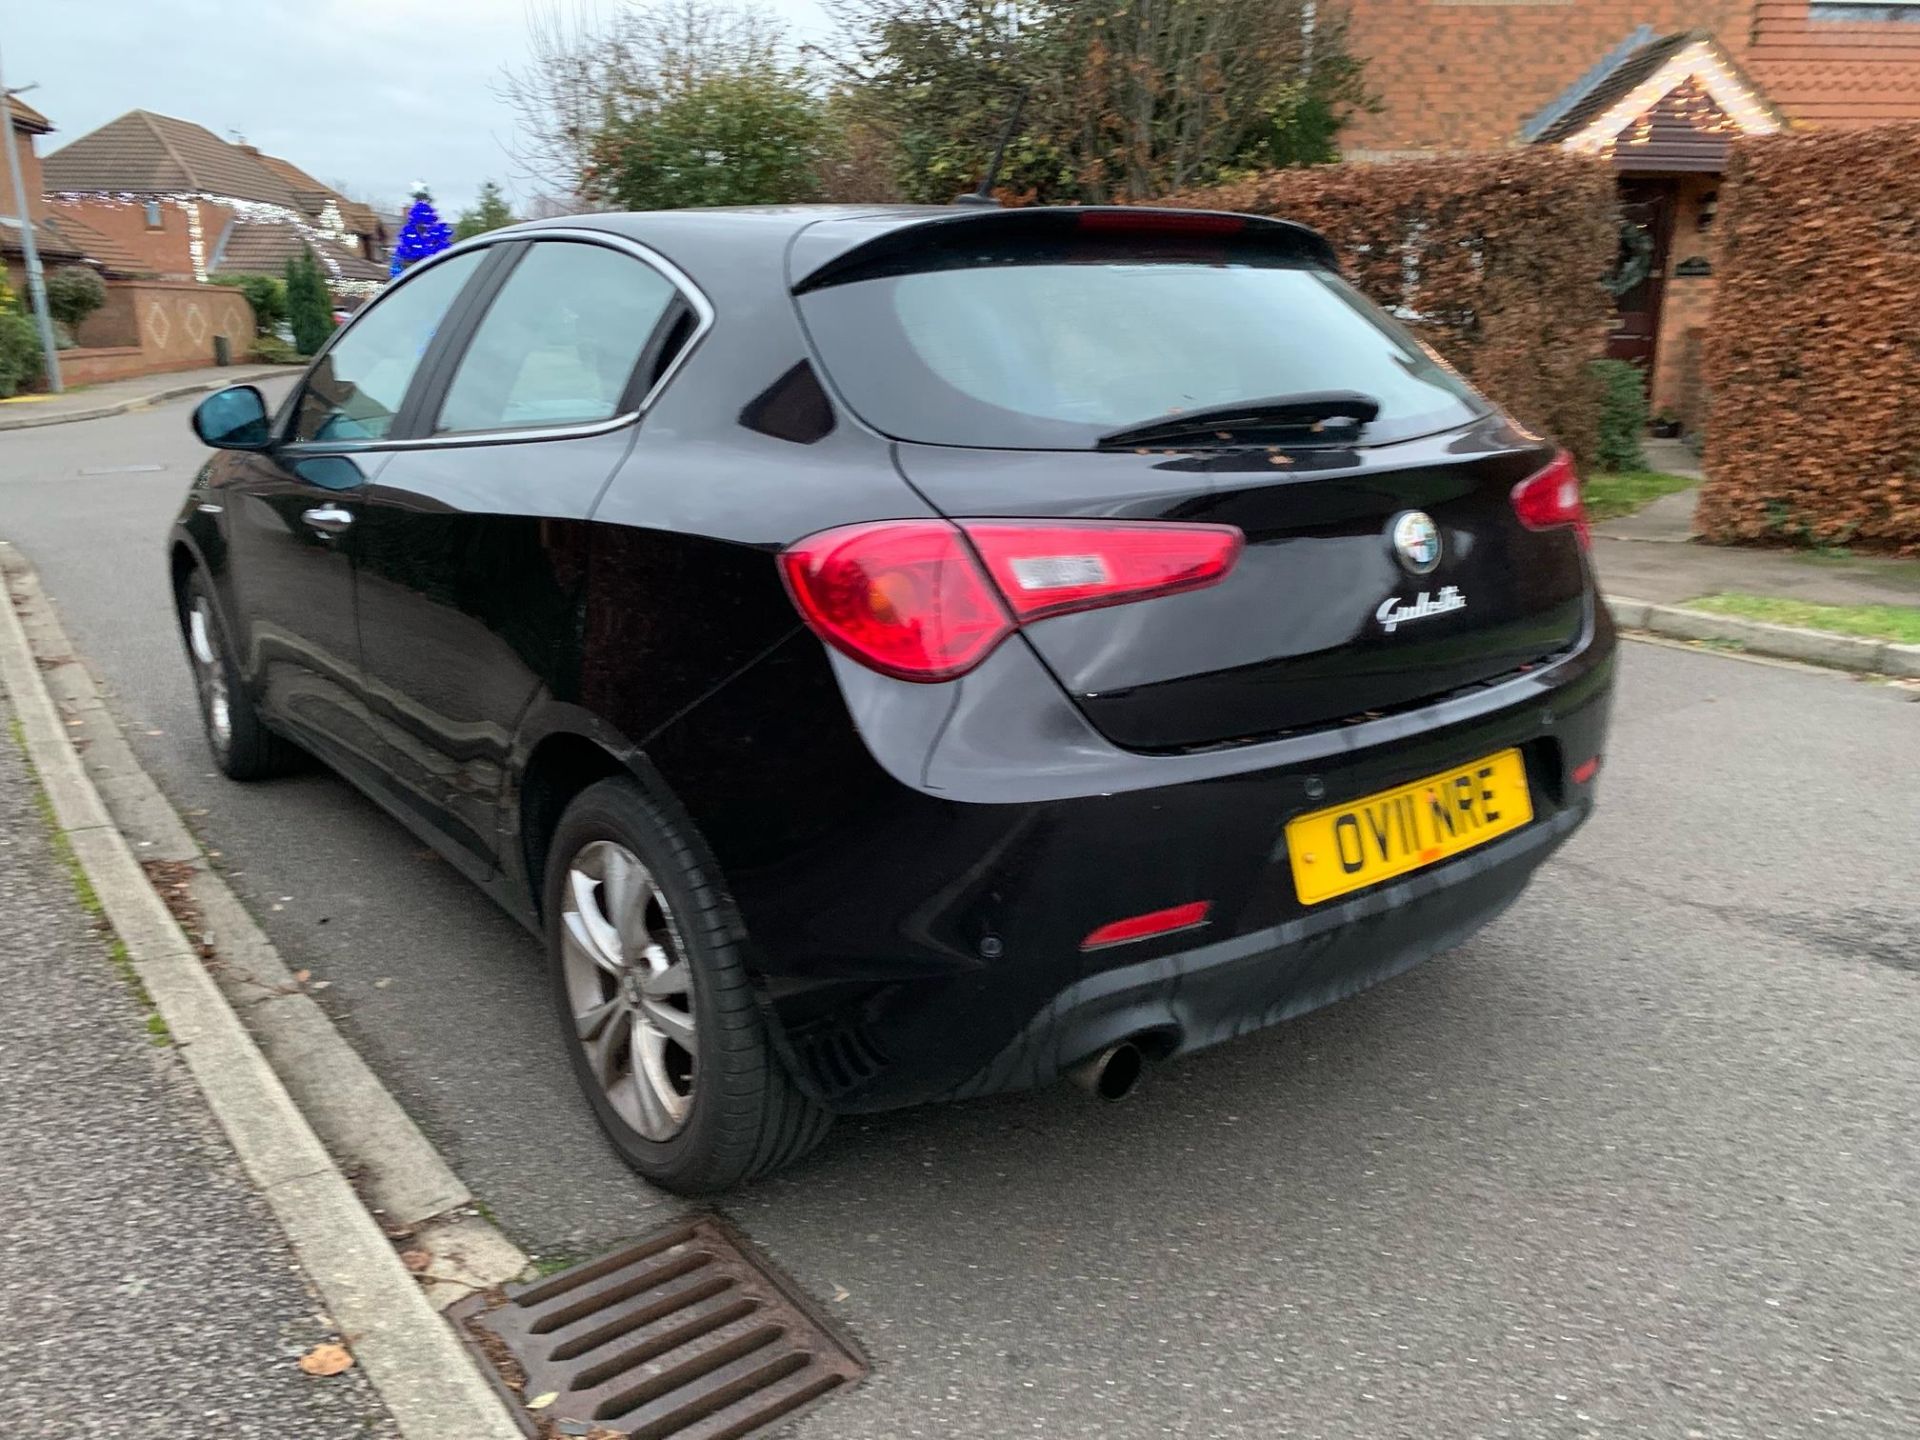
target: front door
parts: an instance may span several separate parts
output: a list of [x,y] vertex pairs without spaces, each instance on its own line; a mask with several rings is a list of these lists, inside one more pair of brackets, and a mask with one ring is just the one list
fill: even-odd
[[351,561],[345,534],[352,521],[346,502],[379,456],[298,455],[277,451],[235,455],[221,491],[225,508],[234,637],[247,683],[266,712],[298,732],[301,739],[331,738],[355,727],[358,654]]
[[1674,182],[1670,180],[1626,179],[1620,182],[1621,229],[1619,259],[1610,285],[1615,295],[1615,320],[1607,342],[1607,357],[1632,362],[1651,375],[1654,364],[1675,208]]
[[366,488],[392,458],[387,436],[438,325],[480,260],[469,253],[436,266],[384,296],[332,344],[303,379],[269,451],[244,457],[224,486],[237,644],[249,683],[268,714],[341,763],[370,751],[354,590],[355,527]]

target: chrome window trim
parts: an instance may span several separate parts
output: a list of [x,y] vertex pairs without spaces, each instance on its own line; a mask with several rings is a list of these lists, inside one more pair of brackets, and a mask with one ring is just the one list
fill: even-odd
[[[605,231],[573,226],[494,232],[451,247],[408,271],[407,278],[457,255],[504,243],[537,243],[551,239],[598,244],[628,254],[663,275],[695,312],[695,330],[634,409],[603,420],[568,425],[473,431],[395,440],[289,442],[281,447],[284,452],[299,454],[315,450],[338,453],[521,443],[602,435],[635,423],[646,414],[713,326],[716,312],[710,300],[685,272],[658,252],[643,243]],[[339,329],[313,361],[316,366],[336,341],[353,328],[352,323]],[[377,308],[369,304],[361,314]]]

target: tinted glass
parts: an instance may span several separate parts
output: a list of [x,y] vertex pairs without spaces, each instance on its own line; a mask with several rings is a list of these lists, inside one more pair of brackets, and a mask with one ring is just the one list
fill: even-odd
[[581,243],[538,243],[521,259],[492,303],[461,361],[436,424],[439,432],[466,432],[595,422],[615,416],[640,354],[675,294],[672,284],[641,260],[605,247]]
[[428,346],[458,293],[476,269],[485,252],[476,250],[440,263],[401,284],[358,319],[313,369],[300,398],[293,431],[294,440],[344,441],[385,439]]
[[1377,398],[1382,410],[1363,437],[1373,443],[1451,428],[1485,409],[1468,386],[1341,280],[1327,271],[1289,261],[1127,262],[1105,258],[1091,262],[997,263],[880,277],[832,286],[802,297],[802,310],[834,380],[861,418],[891,436],[931,443],[1013,448],[1083,448],[1105,433],[1201,407],[1316,391],[1354,390]]

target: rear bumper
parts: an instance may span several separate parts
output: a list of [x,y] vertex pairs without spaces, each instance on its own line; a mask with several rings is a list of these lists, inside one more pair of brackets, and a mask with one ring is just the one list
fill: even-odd
[[[1116,1039],[1147,1032],[1160,1054],[1196,1049],[1335,1001],[1461,942],[1518,897],[1541,862],[1586,819],[1594,790],[1572,771],[1605,748],[1615,640],[1598,606],[1579,646],[1526,674],[1412,711],[1271,742],[1172,757],[1121,751],[1096,733],[1023,643],[1008,643],[962,681],[934,687],[887,680],[833,656],[804,634],[722,693],[681,735],[687,744],[738,733],[754,742],[694,757],[683,774],[725,775],[724,786],[684,794],[730,883],[752,945],[764,1012],[800,1085],[838,1111],[867,1111],[1040,1084]],[[1527,827],[1427,869],[1320,906],[1301,906],[1293,887],[1283,828],[1292,816],[1409,782],[1511,746],[1524,754],[1536,818]],[[1113,920],[1201,900],[1213,906],[1205,928],[1083,953],[1080,940]],[[765,717],[778,713],[786,730],[769,736]]]
[[990,1061],[954,1092],[955,1098],[1032,1087],[1051,1082],[1070,1066],[1120,1040],[1140,1037],[1160,1057],[1201,1049],[1335,1003],[1460,945],[1509,907],[1526,888],[1537,865],[1587,817],[1584,803],[1466,855],[1451,864],[1273,926],[1199,948],[1119,966],[1079,979],[1056,996]]

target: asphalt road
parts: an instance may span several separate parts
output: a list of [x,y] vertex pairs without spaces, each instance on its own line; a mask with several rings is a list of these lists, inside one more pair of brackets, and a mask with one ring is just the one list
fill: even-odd
[[[877,1363],[874,1381],[805,1422],[806,1436],[1054,1436],[1910,1436],[1920,1431],[1920,713],[1913,693],[1830,675],[1636,643],[1628,647],[1600,814],[1502,921],[1466,947],[1338,1008],[1163,1069],[1126,1105],[1100,1108],[1068,1088],[843,1124],[816,1159],[731,1199],[726,1210],[861,1337]],[[538,1254],[590,1254],[673,1209],[611,1159],[575,1094],[545,1009],[535,944],[371,805],[325,774],[248,789],[212,777],[169,618],[159,538],[196,460],[183,404],[108,420],[0,436],[0,529],[38,565],[78,647],[108,686],[142,758],[208,842],[290,961],[326,979],[338,1022],[513,1236]]]

